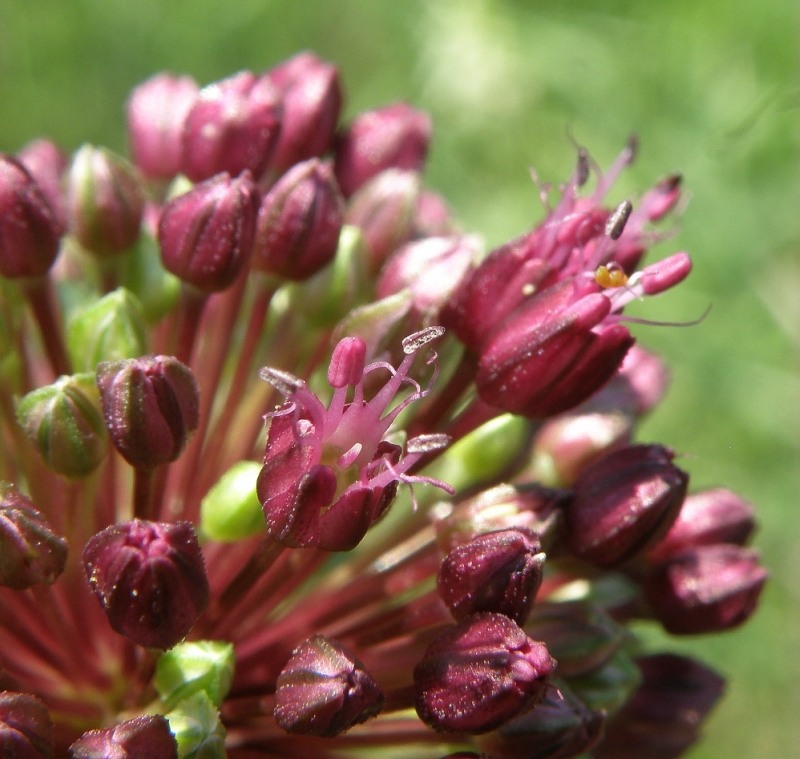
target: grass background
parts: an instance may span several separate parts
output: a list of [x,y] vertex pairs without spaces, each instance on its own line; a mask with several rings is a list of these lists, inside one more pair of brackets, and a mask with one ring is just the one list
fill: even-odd
[[534,165],[543,179],[559,182],[574,164],[574,138],[607,166],[633,130],[641,137],[640,158],[617,188],[617,200],[648,187],[658,176],[681,170],[691,197],[677,236],[662,244],[661,253],[684,248],[692,253],[696,267],[686,286],[637,310],[651,319],[690,320],[713,303],[709,319],[690,330],[636,326],[639,339],[668,357],[675,375],[670,396],[643,428],[641,440],[666,442],[684,455],[680,463],[692,473],[694,487],[728,484],[758,504],[761,527],[756,542],[772,575],[758,615],[746,627],[725,636],[681,640],[674,646],[702,657],[731,678],[727,697],[709,722],[706,741],[690,753],[694,759],[729,756],[789,758],[800,754],[800,560],[800,502],[798,484],[800,400],[797,360],[800,337],[800,196],[798,184],[798,18],[794,0],[680,0],[646,3],[624,0],[517,0],[230,0],[4,0],[0,5],[0,150],[14,151],[35,135],[48,135],[70,151],[86,140],[125,151],[123,105],[130,88],[159,69],[191,74],[202,84],[246,67],[260,71],[303,48],[339,64],[347,94],[347,115],[401,98],[430,111],[436,124],[427,182],[447,196],[466,229],[482,232],[491,246],[523,231],[541,216],[528,168]]

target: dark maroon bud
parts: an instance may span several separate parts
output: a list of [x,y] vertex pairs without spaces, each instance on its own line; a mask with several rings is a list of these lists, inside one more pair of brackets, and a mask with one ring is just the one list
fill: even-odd
[[340,137],[336,146],[335,172],[345,197],[349,197],[369,180],[386,169],[399,169],[417,172],[421,170],[424,164],[431,135],[431,123],[428,115],[403,103],[397,103],[380,109],[360,114]]
[[180,173],[181,139],[184,121],[198,95],[198,86],[190,76],[176,76],[166,73],[159,73],[135,87],[132,91],[126,106],[128,131],[131,153],[134,162],[144,176],[153,179],[170,179]]
[[625,630],[600,608],[587,602],[572,602],[544,603],[537,605],[536,613],[526,626],[527,632],[543,642],[558,662],[558,672],[560,677],[574,677],[583,675],[600,667],[613,656],[625,640]]
[[166,719],[160,715],[146,715],[125,721],[114,727],[89,731],[85,733],[69,747],[71,759],[177,759],[177,744]]
[[476,383],[481,399],[498,408],[535,419],[554,415],[570,409],[589,398],[613,376],[634,340],[623,324],[603,322],[610,312],[611,303],[604,294],[588,290],[582,295],[573,281],[565,280],[531,297],[502,323],[481,348]]
[[377,273],[390,254],[401,245],[408,241],[413,233],[413,217],[420,190],[420,176],[414,172],[389,169],[371,179],[349,201],[345,215],[345,222],[360,229],[369,250],[368,267],[371,272]]
[[0,154],[0,275],[9,278],[41,277],[49,270],[58,252],[62,227],[44,192],[23,164],[11,156]]
[[167,649],[183,639],[208,604],[209,590],[203,559],[193,527],[189,522],[161,523],[140,520],[133,520],[111,526],[93,536],[84,548],[83,560],[86,576],[114,630],[142,646]]
[[378,685],[366,671],[359,660],[349,655],[339,644],[319,634],[299,644],[278,677],[275,696],[276,702],[274,714],[279,726],[290,733],[332,737],[338,735],[378,714],[383,706],[384,696]]
[[654,563],[658,563],[686,548],[724,543],[739,545],[745,545],[755,529],[754,509],[752,505],[730,490],[720,488],[700,492],[690,495],[686,498],[675,522],[667,534],[648,554],[648,560]]
[[127,251],[138,239],[144,209],[145,197],[136,171],[127,161],[105,149],[84,145],[75,154],[67,176],[66,194],[67,212],[70,230],[84,249],[98,256],[108,256]]
[[460,620],[475,612],[495,612],[504,614],[520,625],[524,624],[541,583],[545,556],[537,536],[525,529],[508,529],[479,535],[469,542],[453,548],[443,560],[437,576],[438,592],[456,619]]
[[529,638],[522,629],[506,616],[492,613],[481,613],[469,617],[439,634],[429,646],[423,658],[414,671],[415,706],[421,719],[436,731],[478,734],[492,730],[542,700],[548,685],[548,679],[556,664],[544,645]]
[[642,674],[642,683],[632,697],[608,725],[604,738],[591,755],[597,759],[676,759],[684,754],[699,737],[703,722],[723,693],[724,681],[717,673],[701,664],[685,657],[666,653],[639,658],[636,662]]
[[295,166],[284,175],[263,199],[257,220],[252,267],[294,280],[306,279],[331,262],[335,255],[343,222],[344,202],[329,165],[314,158]]
[[597,460],[580,474],[574,485],[574,496],[567,508],[567,540],[570,550],[579,557],[596,565],[606,567],[619,565],[645,552],[667,532],[677,516],[686,493],[688,475],[672,463],[674,453],[661,445],[636,445],[618,449]]
[[234,179],[227,174],[221,174],[197,185],[186,193],[171,200],[163,209],[158,226],[158,238],[165,268],[185,282],[205,292],[221,291],[230,285],[248,261],[252,251],[259,198],[257,188],[248,172]]
[[674,634],[693,634],[719,632],[739,626],[753,614],[768,573],[760,564],[758,552],[735,545],[720,544],[690,548],[672,556],[654,569],[646,579],[644,585],[646,596],[657,617],[666,630]]
[[281,120],[280,94],[266,76],[257,76],[248,70],[203,87],[185,118],[182,139],[181,171],[193,181],[205,180],[223,171],[235,176],[248,169],[257,178],[265,172],[277,142]]
[[97,369],[97,383],[100,391],[105,422],[112,441],[119,452],[132,466],[147,469],[175,460],[181,452],[190,435],[198,426],[199,406],[197,385],[189,368],[171,356],[147,356],[139,358],[100,363]]
[[3,691],[0,695],[0,756],[10,759],[50,759],[54,758],[53,741],[54,726],[47,709],[43,703],[32,694]]
[[63,571],[67,556],[67,541],[55,534],[45,516],[36,509],[32,502],[11,485],[0,483],[0,585],[20,590],[39,584],[52,584]]
[[498,730],[478,740],[482,747],[489,751],[492,759],[566,759],[583,755],[597,744],[602,735],[606,717],[605,713],[590,709],[562,684],[557,688],[548,688],[543,699],[534,709],[525,712],[501,726]]
[[335,66],[319,59],[311,53],[303,52],[291,58],[267,72],[267,77],[280,93],[283,109],[281,129],[271,163],[275,172],[282,173],[294,164],[310,158],[324,155],[332,146],[342,101],[338,72]]
[[25,145],[16,155],[17,160],[25,167],[36,182],[49,203],[58,222],[59,233],[63,233],[66,229],[66,221],[63,195],[63,176],[68,164],[68,156],[53,142],[46,139],[36,139]]

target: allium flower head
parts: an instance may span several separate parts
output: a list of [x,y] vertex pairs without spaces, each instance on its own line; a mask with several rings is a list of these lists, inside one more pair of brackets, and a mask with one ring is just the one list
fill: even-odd
[[629,302],[676,287],[692,268],[685,252],[645,263],[659,223],[680,204],[681,178],[672,174],[638,198],[611,203],[612,186],[635,152],[631,142],[605,174],[582,148],[571,176],[552,200],[541,186],[546,219],[488,254],[423,179],[431,132],[430,117],[408,104],[380,106],[340,124],[342,96],[337,67],[306,52],[263,73],[243,72],[199,88],[192,78],[158,73],[131,93],[127,113],[133,166],[102,148],[82,148],[70,161],[55,144],[39,140],[0,161],[0,740],[0,755],[86,759],[235,759],[379,756],[425,759],[676,756],[700,737],[702,721],[720,695],[722,678],[698,663],[668,654],[650,655],[631,621],[680,635],[721,632],[744,623],[755,610],[767,573],[747,544],[755,522],[751,504],[723,487],[687,496],[688,477],[667,445],[637,443],[639,419],[657,408],[667,387],[667,362],[636,345],[624,311]]

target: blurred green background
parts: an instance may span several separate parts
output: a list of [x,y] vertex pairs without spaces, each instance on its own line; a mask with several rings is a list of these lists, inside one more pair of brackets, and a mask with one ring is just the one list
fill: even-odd
[[800,755],[800,503],[798,483],[800,400],[797,360],[800,337],[800,248],[798,22],[795,0],[674,0],[670,2],[474,0],[230,0],[4,0],[0,5],[0,150],[14,151],[35,135],[48,135],[70,151],[86,140],[125,151],[123,105],[130,88],[159,69],[191,74],[202,84],[244,68],[263,70],[300,49],[310,49],[340,65],[350,114],[402,98],[433,113],[435,134],[427,180],[447,197],[466,228],[482,233],[491,246],[523,231],[542,215],[528,169],[535,166],[541,178],[558,183],[572,170],[576,140],[607,166],[634,130],[640,137],[640,157],[615,190],[615,201],[648,187],[657,177],[680,170],[691,199],[675,236],[661,245],[661,253],[684,248],[694,256],[695,272],[680,290],[645,304],[636,312],[652,319],[691,320],[713,303],[710,317],[692,329],[633,327],[642,342],[667,356],[675,373],[671,394],[642,430],[641,440],[659,440],[676,448],[696,487],[727,484],[758,504],[761,526],[756,542],[772,575],[758,615],[745,628],[714,639],[684,639],[672,645],[706,659],[731,679],[727,698],[708,723],[707,740],[691,757],[792,757]]

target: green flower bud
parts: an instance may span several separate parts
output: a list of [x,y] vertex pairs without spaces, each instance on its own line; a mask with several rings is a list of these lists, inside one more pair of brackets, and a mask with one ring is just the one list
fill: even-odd
[[71,231],[84,249],[100,257],[120,253],[131,247],[138,237],[145,199],[136,170],[123,158],[104,148],[84,145],[75,153],[67,178],[67,209]]
[[261,504],[256,493],[256,481],[262,465],[252,461],[241,461],[231,467],[210,489],[202,501],[200,526],[201,534],[210,539],[225,542],[234,542],[255,535],[264,529],[264,521]]
[[546,643],[551,653],[559,663],[559,676],[566,677],[581,676],[594,671],[610,660],[623,643],[624,629],[596,605],[590,602],[575,601],[571,602],[549,603],[545,602],[537,605],[535,614],[526,628],[531,636]]
[[27,394],[18,402],[16,411],[18,421],[48,466],[57,473],[70,478],[79,479],[87,476],[102,462],[108,447],[108,437],[100,408],[99,394],[92,374],[78,374],[71,376],[62,376],[53,384],[39,388]]
[[136,297],[124,288],[118,288],[83,310],[73,318],[68,327],[67,346],[73,366],[80,371],[93,372],[101,361],[114,361],[138,356],[147,353],[146,338],[142,310]]
[[527,445],[530,424],[522,417],[509,414],[504,414],[487,422],[457,442],[451,445],[438,462],[427,473],[450,484],[459,491],[480,483],[495,480],[518,458]]
[[205,692],[200,691],[180,702],[177,707],[165,715],[178,745],[178,759],[226,759],[224,744],[226,732],[220,720],[218,711]]
[[67,541],[55,533],[46,518],[28,498],[11,485],[0,482],[0,585],[20,590],[39,584],[52,584],[62,574],[67,558]]
[[167,709],[172,709],[180,702],[199,692],[203,692],[215,706],[219,706],[230,689],[235,663],[233,645],[227,642],[215,641],[197,641],[180,643],[162,655],[157,661],[154,684]]
[[641,673],[630,657],[623,649],[618,649],[612,657],[601,667],[583,676],[569,679],[569,685],[582,702],[592,710],[602,710],[612,714],[627,702],[641,681]]

